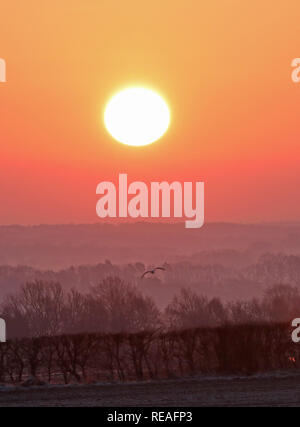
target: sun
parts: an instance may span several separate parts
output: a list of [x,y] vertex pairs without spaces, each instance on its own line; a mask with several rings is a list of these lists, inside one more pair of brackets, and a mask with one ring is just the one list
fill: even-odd
[[104,116],[104,121],[106,128],[113,138],[124,144],[132,146],[144,146],[152,143],[156,141],[164,135],[168,128],[170,123],[170,111],[168,105],[161,96],[152,90],[141,87],[132,87],[123,90],[113,96],[106,106]]

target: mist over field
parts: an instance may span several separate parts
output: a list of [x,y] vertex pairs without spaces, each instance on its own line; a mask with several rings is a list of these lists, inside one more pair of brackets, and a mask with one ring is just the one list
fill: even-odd
[[265,253],[280,253],[300,255],[300,224],[281,223],[259,224],[242,224],[212,223],[206,224],[200,229],[185,230],[183,223],[176,224],[150,223],[139,223],[75,225],[0,226],[0,265],[24,265],[42,269],[52,269],[57,270],[75,265],[96,264],[107,259],[116,264],[134,263],[139,261],[147,264],[164,262],[185,261],[202,264],[214,264],[246,266],[252,263],[261,255]]
[[[57,225],[25,226],[0,226],[0,298],[17,290],[26,282],[37,280],[59,282],[65,290],[75,289],[81,292],[87,292],[102,280],[108,277],[118,277],[131,284],[137,285],[144,294],[151,296],[161,308],[169,303],[174,294],[185,286],[209,297],[218,297],[225,300],[245,299],[262,296],[265,289],[275,284],[300,285],[300,224],[265,224],[249,225],[227,224],[207,224],[202,229],[187,230],[180,224],[165,224],[137,223],[139,224],[101,225]],[[158,272],[153,276],[141,280],[141,276],[145,269],[161,264],[166,267],[166,272]]]

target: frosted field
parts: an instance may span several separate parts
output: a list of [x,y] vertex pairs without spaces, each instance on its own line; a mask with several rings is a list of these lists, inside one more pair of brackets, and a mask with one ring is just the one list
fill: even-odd
[[264,375],[251,377],[201,377],[188,379],[120,384],[105,384],[58,386],[49,386],[29,388],[15,387],[0,387],[0,407],[11,406],[17,407],[32,406],[105,406],[111,407],[132,406],[140,407],[145,406],[165,406],[169,407],[192,406],[282,406],[289,407],[300,406],[300,373],[293,374]]

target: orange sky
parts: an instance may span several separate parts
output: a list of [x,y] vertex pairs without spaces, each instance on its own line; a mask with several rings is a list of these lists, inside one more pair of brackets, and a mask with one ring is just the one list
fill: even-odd
[[[0,83],[0,139],[1,143],[0,224],[21,223],[97,222],[95,186],[101,181],[115,179],[119,172],[127,172],[130,180],[204,180],[206,184],[206,221],[263,221],[300,220],[299,115],[300,85],[291,81],[291,60],[300,56],[300,0],[209,0],[153,0],[149,2],[138,0],[0,0],[0,56],[7,61],[7,84]],[[131,84],[144,84],[158,90],[168,102],[172,111],[172,122],[169,132],[158,142],[147,147],[133,148],[117,143],[106,133],[102,121],[103,106],[117,89]]]

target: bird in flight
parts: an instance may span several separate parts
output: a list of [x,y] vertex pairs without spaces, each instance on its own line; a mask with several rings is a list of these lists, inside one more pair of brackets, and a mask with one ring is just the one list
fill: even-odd
[[151,274],[154,275],[157,270],[167,271],[166,270],[166,269],[162,267],[157,267],[151,270],[149,270],[143,273],[143,276],[142,274],[141,279],[143,279],[147,274]]

